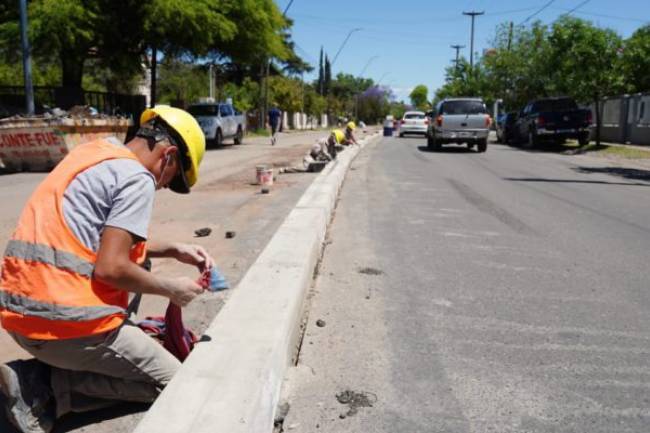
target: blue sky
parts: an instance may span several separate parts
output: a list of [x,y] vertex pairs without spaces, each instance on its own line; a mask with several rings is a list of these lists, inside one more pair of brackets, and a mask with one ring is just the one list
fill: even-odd
[[[459,0],[455,1],[429,0],[294,0],[287,15],[294,20],[293,37],[298,46],[297,51],[303,58],[317,67],[320,46],[333,58],[350,30],[357,28],[363,28],[352,35],[333,66],[333,73],[344,72],[359,75],[369,60],[376,56],[369,64],[364,75],[391,87],[398,98],[408,100],[407,94],[417,84],[427,84],[431,93],[444,82],[444,69],[455,55],[451,44],[470,45],[470,18],[462,15],[462,11],[485,11],[486,15],[476,18],[475,37],[475,53],[487,48],[498,24],[511,21],[518,24],[550,2],[549,6],[533,18],[549,23],[562,14],[584,3],[573,15],[590,20],[601,27],[612,28],[626,38],[639,27],[650,22],[650,0],[538,0]],[[291,0],[275,0],[283,11]],[[469,59],[469,47],[461,52]]]

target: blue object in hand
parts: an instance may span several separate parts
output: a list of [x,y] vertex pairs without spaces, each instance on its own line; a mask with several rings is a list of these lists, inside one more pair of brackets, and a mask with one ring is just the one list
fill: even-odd
[[229,289],[230,287],[228,282],[224,276],[220,273],[216,266],[213,266],[210,270],[210,275],[208,291],[215,292],[222,290]]

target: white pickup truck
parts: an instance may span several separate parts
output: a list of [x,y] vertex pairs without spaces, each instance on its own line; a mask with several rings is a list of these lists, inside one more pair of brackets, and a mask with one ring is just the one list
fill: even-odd
[[188,106],[188,112],[196,118],[205,136],[208,145],[221,146],[225,139],[233,139],[235,144],[242,144],[244,135],[246,128],[246,119],[244,115],[236,111],[232,104],[224,102],[201,102]]
[[434,113],[435,119],[430,123],[427,133],[428,149],[439,151],[444,143],[466,143],[470,150],[476,145],[479,152],[485,152],[487,148],[488,137],[491,123],[491,118],[482,99],[478,98],[451,98],[440,101]]

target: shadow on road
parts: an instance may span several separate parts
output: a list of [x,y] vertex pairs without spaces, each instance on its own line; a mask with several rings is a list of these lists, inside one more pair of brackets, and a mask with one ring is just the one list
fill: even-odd
[[65,433],[108,420],[121,417],[140,412],[146,411],[150,406],[149,404],[135,403],[119,403],[121,404],[104,409],[97,410],[89,412],[81,413],[68,414],[57,420],[56,425],[52,433]]
[[574,169],[578,172],[590,174],[595,173],[606,174],[632,180],[640,180],[650,182],[650,170],[619,167],[578,167]]
[[418,146],[418,150],[422,152],[429,153],[447,153],[449,154],[468,153],[474,154],[479,153],[474,150],[471,150],[466,147],[456,146],[452,147],[444,146],[438,151],[429,149],[427,146]]
[[569,179],[559,179],[537,178],[503,178],[503,180],[509,181],[520,182],[543,183],[570,183],[593,184],[613,185],[630,186],[640,186],[649,187],[650,184],[642,183],[615,182],[601,181],[591,180]]

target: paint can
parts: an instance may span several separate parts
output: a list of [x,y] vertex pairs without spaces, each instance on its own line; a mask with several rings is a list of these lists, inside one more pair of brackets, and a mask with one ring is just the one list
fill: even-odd
[[256,179],[258,184],[262,186],[273,186],[273,169],[268,168],[264,165],[259,165],[261,166],[256,166]]

